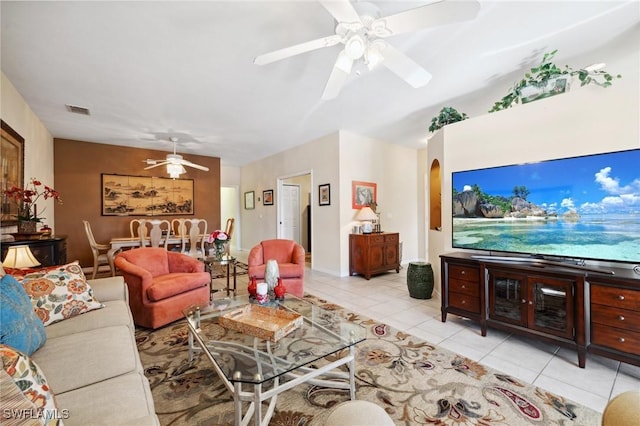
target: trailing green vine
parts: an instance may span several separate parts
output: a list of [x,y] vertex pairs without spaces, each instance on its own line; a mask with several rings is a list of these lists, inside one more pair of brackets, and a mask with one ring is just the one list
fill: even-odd
[[523,102],[523,97],[522,92],[525,87],[532,86],[539,87],[545,85],[552,79],[563,76],[577,76],[581,86],[589,84],[595,84],[602,87],[607,87],[611,85],[614,78],[621,78],[620,74],[614,76],[603,70],[596,70],[587,68],[575,70],[567,65],[562,69],[555,65],[552,61],[558,49],[548,53],[545,53],[539,66],[530,69],[519,82],[515,83],[508,93],[493,105],[489,112],[494,112],[506,109],[512,107],[514,103],[519,103]]

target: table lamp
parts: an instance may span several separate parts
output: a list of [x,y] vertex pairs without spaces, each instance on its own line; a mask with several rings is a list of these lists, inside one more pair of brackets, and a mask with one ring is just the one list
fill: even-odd
[[377,215],[373,211],[370,207],[366,206],[361,209],[356,216],[356,220],[361,221],[362,223],[362,233],[367,234],[372,233],[373,225],[372,221],[374,221],[378,219]]
[[19,245],[17,246],[12,246],[8,248],[7,253],[4,260],[2,264],[5,267],[10,268],[21,269],[28,268],[41,265],[38,261],[34,256],[30,249],[28,245]]

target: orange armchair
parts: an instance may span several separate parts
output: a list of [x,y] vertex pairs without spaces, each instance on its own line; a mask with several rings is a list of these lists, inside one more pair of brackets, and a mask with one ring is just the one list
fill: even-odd
[[135,324],[148,328],[155,329],[184,317],[181,310],[193,304],[203,304],[208,303],[210,295],[209,288],[211,277],[209,273],[204,272],[204,264],[196,259],[184,254],[168,251],[163,248],[138,248],[119,253],[115,260],[115,266],[121,271],[127,285],[129,294],[129,301]]
[[264,279],[267,260],[273,259],[277,260],[279,272],[288,293],[294,294],[299,297],[303,297],[304,291],[305,251],[302,246],[291,240],[279,239],[272,239],[263,241],[251,249],[248,258],[248,273],[250,277],[254,276],[259,280]]

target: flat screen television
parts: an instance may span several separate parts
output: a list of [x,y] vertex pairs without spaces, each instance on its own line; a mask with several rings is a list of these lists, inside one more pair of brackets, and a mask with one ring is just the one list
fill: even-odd
[[584,264],[586,259],[611,262],[640,263],[640,149],[621,151],[523,164],[452,172],[452,244],[454,248],[487,251],[492,255],[507,253],[523,254],[533,258],[546,258],[559,261],[573,261]]

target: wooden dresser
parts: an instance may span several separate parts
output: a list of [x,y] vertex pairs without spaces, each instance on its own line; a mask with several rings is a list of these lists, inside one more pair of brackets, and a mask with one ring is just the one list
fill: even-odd
[[350,234],[349,245],[349,271],[350,275],[361,274],[368,280],[373,275],[395,269],[398,273],[400,269],[399,237],[399,233],[373,233],[371,234]]

